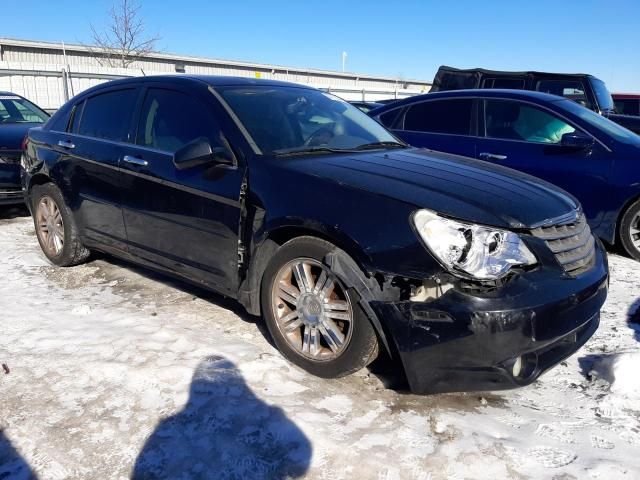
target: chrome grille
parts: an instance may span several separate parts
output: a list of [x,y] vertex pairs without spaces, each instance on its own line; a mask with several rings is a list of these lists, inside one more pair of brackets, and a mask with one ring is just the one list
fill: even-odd
[[587,271],[594,265],[595,253],[595,240],[586,221],[584,214],[581,214],[576,220],[570,223],[539,227],[531,230],[531,233],[538,238],[543,239],[558,261],[563,267],[566,272],[572,276],[576,276]]

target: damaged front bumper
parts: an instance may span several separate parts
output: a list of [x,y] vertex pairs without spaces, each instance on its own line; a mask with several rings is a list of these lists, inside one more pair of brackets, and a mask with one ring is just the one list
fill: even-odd
[[518,275],[493,292],[475,293],[452,288],[435,300],[421,302],[411,301],[370,301],[370,306],[393,339],[402,362],[412,391],[419,394],[462,391],[501,390],[530,384],[544,372],[575,352],[589,339],[598,327],[600,310],[606,298],[608,285],[608,270],[605,253],[598,247],[594,268],[576,278],[564,276],[554,269],[544,268]]

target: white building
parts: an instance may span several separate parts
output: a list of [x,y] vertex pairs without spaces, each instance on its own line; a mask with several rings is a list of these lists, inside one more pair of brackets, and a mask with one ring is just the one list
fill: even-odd
[[0,38],[0,90],[10,91],[26,97],[45,109],[56,109],[69,98],[94,85],[110,80],[129,76],[183,73],[267,78],[306,84],[329,91],[348,100],[365,100],[370,101],[387,98],[400,98],[428,92],[432,84],[425,81],[311,69],[206,58],[163,53],[155,53],[136,61],[128,69],[103,67],[87,47],[80,45],[9,39]]

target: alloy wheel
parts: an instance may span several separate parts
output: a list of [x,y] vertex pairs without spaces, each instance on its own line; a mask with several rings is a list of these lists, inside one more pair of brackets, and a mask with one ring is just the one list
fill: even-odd
[[36,211],[36,221],[37,233],[41,241],[43,248],[49,256],[55,257],[61,254],[64,246],[64,226],[62,216],[57,204],[51,197],[45,195],[40,198]]
[[305,258],[298,258],[287,263],[278,272],[273,283],[271,299],[273,311],[279,331],[290,345],[302,356],[315,361],[328,361],[333,360],[342,354],[350,343],[353,326],[353,311],[351,302],[342,284],[328,268],[316,260]]

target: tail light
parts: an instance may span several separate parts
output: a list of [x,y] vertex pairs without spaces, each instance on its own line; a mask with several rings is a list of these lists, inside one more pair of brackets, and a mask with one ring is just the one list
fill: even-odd
[[21,150],[24,151],[25,151],[27,146],[28,140],[28,135],[25,135],[25,136],[22,141],[21,146]]

